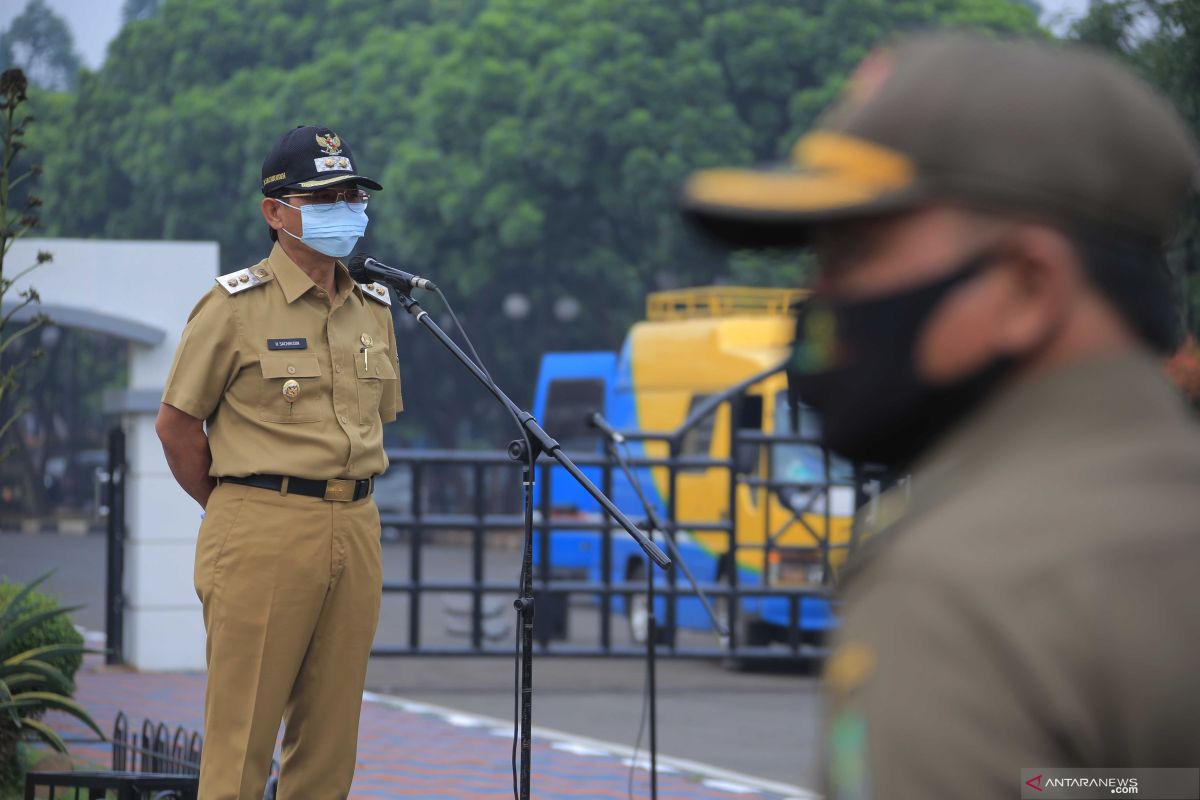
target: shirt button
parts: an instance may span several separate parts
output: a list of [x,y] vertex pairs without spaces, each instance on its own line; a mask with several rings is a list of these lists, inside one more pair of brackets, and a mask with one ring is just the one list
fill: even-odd
[[327,293],[323,290],[317,290],[316,295],[323,298],[327,296]]
[[348,424],[348,420],[346,416],[341,416],[340,415],[339,420],[343,425]]
[[340,365],[335,365],[335,372],[337,373],[341,373],[342,371],[342,366]]
[[287,372],[290,374],[295,374],[296,370],[296,369],[293,365],[289,365],[287,368]]

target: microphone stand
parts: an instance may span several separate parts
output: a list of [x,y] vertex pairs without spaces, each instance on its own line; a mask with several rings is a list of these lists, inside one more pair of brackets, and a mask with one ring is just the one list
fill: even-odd
[[[719,620],[706,595],[702,592],[685,560],[681,557],[675,544],[673,535],[665,531],[654,504],[648,498],[639,480],[618,446],[624,439],[597,411],[587,416],[587,422],[601,432],[605,439],[606,451],[618,464],[634,490],[645,512],[652,534],[660,534],[667,545],[674,563],[680,567],[704,608],[723,643],[728,640],[728,630]],[[649,743],[651,800],[657,800],[657,724],[656,691],[656,649],[658,630],[656,610],[655,577],[652,570],[646,570],[648,611],[646,643],[646,658],[649,728]]]
[[562,450],[560,444],[541,427],[533,415],[517,406],[459,347],[410,295],[408,286],[392,284],[400,305],[448,349],[497,400],[516,416],[529,438],[530,453],[523,439],[510,443],[508,451],[512,460],[524,462],[522,477],[525,496],[524,519],[524,549],[520,594],[514,605],[520,614],[521,670],[520,692],[521,696],[520,721],[521,753],[519,799],[529,800],[532,739],[532,665],[534,606],[532,566],[533,514],[532,494],[535,478],[533,466],[540,454],[545,453],[554,458],[638,544],[646,555],[661,568],[665,569],[671,565],[671,559],[625,516],[580,470]]

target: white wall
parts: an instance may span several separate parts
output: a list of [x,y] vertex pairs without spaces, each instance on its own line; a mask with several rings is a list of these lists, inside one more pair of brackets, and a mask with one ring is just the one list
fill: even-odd
[[6,274],[13,275],[35,260],[38,250],[51,252],[55,258],[15,284],[10,302],[23,287],[34,286],[46,306],[90,313],[103,326],[105,318],[136,323],[137,334],[130,344],[129,391],[117,399],[127,437],[127,532],[125,586],[125,659],[141,670],[187,670],[204,668],[204,634],[199,603],[195,595],[191,575],[200,509],[172,479],[152,426],[161,393],[186,317],[196,302],[212,285],[219,267],[218,246],[210,242],[169,242],[60,239],[23,239],[16,242],[5,259]]

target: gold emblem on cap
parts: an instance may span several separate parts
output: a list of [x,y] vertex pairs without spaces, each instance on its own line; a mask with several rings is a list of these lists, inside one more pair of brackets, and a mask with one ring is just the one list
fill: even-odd
[[341,154],[341,144],[340,137],[332,132],[322,134],[316,134],[316,140],[318,145],[328,156],[335,156]]
[[345,158],[341,158],[338,162],[339,167],[344,169],[348,167],[348,162]]
[[333,167],[336,161],[332,158],[326,158],[324,161],[324,165],[329,168]]
[[238,281],[241,283],[248,283],[250,279],[249,275],[245,273],[238,276]]
[[237,281],[235,278],[231,278],[227,280],[227,285],[231,287],[236,287],[237,285]]
[[373,344],[373,339],[371,335],[367,333],[363,333],[360,337],[360,341],[364,347],[371,347]]
[[282,387],[282,393],[286,401],[290,404],[294,403],[300,395],[300,385],[295,379],[290,379],[285,382]]

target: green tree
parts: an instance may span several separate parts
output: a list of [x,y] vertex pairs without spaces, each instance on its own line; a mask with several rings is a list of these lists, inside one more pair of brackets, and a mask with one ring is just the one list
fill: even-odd
[[22,371],[19,385],[0,402],[0,419],[20,417],[13,434],[7,441],[8,452],[0,463],[0,486],[7,490],[0,498],[0,528],[12,527],[13,517],[33,515],[46,516],[56,512],[77,515],[91,510],[94,494],[94,472],[114,419],[104,411],[103,399],[106,392],[126,386],[128,342],[117,338],[48,324],[37,333],[14,344],[10,356],[14,363],[26,362],[34,351],[42,354]]
[[121,13],[122,19],[124,23],[151,18],[157,13],[161,4],[161,0],[124,0]]
[[[839,91],[847,73],[869,49],[899,31],[941,24],[1033,33],[1037,22],[1029,5],[1009,0],[680,0],[662,4],[633,0],[331,0],[318,10],[291,0],[247,0],[234,8],[221,0],[164,0],[155,16],[130,22],[115,40],[102,70],[85,74],[74,97],[46,102],[58,137],[46,145],[46,209],[55,234],[117,237],[215,239],[230,270],[261,258],[269,244],[255,198],[262,155],[276,136],[297,123],[328,123],[353,144],[360,165],[385,185],[370,206],[371,227],[362,249],[434,276],[454,300],[493,372],[520,402],[528,402],[539,354],[546,349],[613,348],[641,310],[647,290],[730,278],[727,257],[703,247],[681,225],[675,207],[676,187],[697,166],[779,159]],[[484,426],[507,423],[434,344],[401,325],[408,437],[445,445],[501,438]],[[503,298],[516,290],[529,296],[531,313],[513,320],[502,312]],[[555,302],[569,296],[584,306],[571,325],[555,318]],[[760,278],[794,272],[752,270]]]
[[[1200,0],[1177,0],[1170,2],[1155,0],[1093,0],[1088,13],[1073,26],[1072,35],[1078,41],[1108,50],[1122,58],[1168,96],[1196,134],[1200,138]],[[1182,229],[1170,252],[1169,261],[1179,280],[1186,326],[1192,334],[1200,334],[1200,204],[1194,198],[1183,221]]]
[[0,68],[21,67],[31,82],[38,86],[56,90],[70,89],[75,86],[81,62],[75,50],[72,35],[66,23],[45,4],[44,0],[29,0],[22,12],[14,18],[8,30],[0,35]]
[[19,273],[5,272],[7,255],[14,241],[41,225],[37,211],[42,201],[36,196],[24,191],[24,201],[19,201],[17,192],[25,190],[24,184],[38,174],[40,168],[36,165],[22,166],[21,153],[25,146],[26,131],[33,118],[23,108],[26,101],[27,82],[22,70],[13,68],[0,73],[0,409],[0,462],[12,452],[11,430],[24,414],[25,407],[14,403],[20,373],[41,355],[37,349],[19,352],[18,347],[46,321],[42,315],[27,316],[23,313],[40,303],[36,290],[29,289],[19,292],[14,302],[10,290],[16,280],[52,258],[49,253],[39,252],[33,265],[22,265]]

